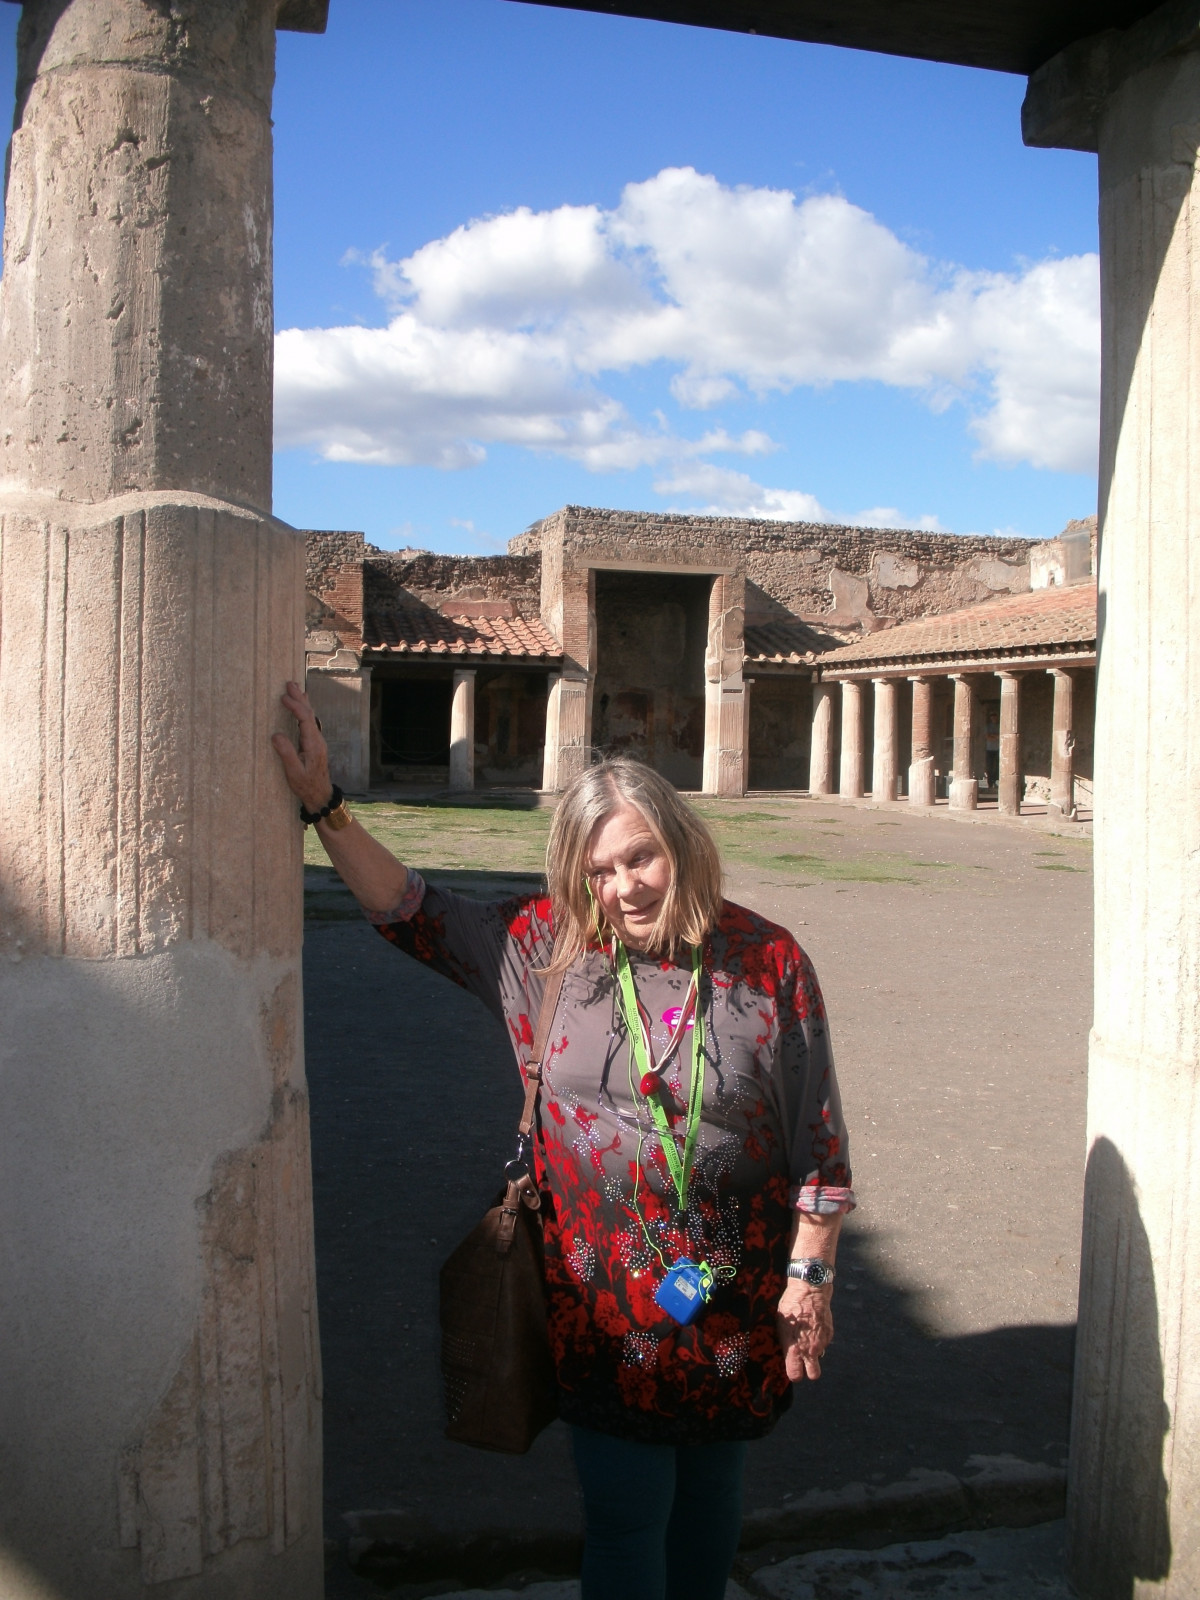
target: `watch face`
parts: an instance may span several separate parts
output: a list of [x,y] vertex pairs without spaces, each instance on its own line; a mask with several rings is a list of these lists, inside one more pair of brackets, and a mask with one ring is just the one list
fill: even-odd
[[829,1280],[830,1274],[827,1268],[817,1263],[811,1263],[805,1267],[803,1274],[804,1281],[813,1286],[822,1286]]

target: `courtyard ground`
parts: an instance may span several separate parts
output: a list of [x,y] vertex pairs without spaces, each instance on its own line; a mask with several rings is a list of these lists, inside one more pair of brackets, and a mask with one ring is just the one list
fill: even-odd
[[[847,1226],[834,1305],[837,1336],[819,1383],[800,1387],[785,1422],[750,1453],[746,1528],[761,1530],[746,1569],[785,1551],[789,1505],[800,1533],[813,1500],[898,1495],[917,1504],[1020,1468],[1060,1469],[1065,1460],[1082,1180],[1086,1041],[1091,1009],[1091,842],[1082,831],[834,801],[755,795],[744,801],[699,801],[727,860],[729,894],[791,928],[815,960],[827,1001],[849,1126],[859,1208]],[[580,1525],[565,1431],[557,1424],[519,1461],[458,1448],[441,1439],[436,1330],[436,1269],[494,1193],[521,1097],[503,1031],[478,1002],[398,953],[363,923],[310,833],[305,958],[308,1070],[311,1084],[318,1269],[325,1382],[327,1527],[332,1539],[329,1597],[366,1593],[374,1585],[345,1567],[346,1534],[375,1581],[415,1593],[497,1580],[509,1569],[567,1572]],[[483,797],[474,805],[356,804],[367,826],[435,881],[487,898],[536,885],[551,812]]]

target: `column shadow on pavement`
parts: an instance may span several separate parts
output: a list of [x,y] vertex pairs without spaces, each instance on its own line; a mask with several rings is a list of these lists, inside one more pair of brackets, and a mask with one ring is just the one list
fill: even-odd
[[[399,1584],[450,1575],[465,1582],[495,1582],[512,1571],[512,1535],[526,1534],[527,1564],[548,1571],[568,1570],[579,1540],[579,1511],[565,1429],[555,1423],[524,1458],[490,1456],[442,1439],[436,1329],[436,1279],[440,1263],[489,1203],[509,1148],[522,1097],[504,1030],[480,1003],[388,945],[350,910],[342,920],[326,911],[306,932],[305,979],[320,1318],[325,1369],[326,1534],[344,1548],[351,1513],[387,1511],[412,1548],[434,1554],[406,1567],[402,1548],[390,1576]],[[957,1338],[934,1338],[923,1323],[918,1296],[881,1274],[863,1234],[850,1225],[839,1261],[838,1334],[819,1383],[798,1388],[792,1410],[771,1436],[751,1448],[746,1509],[776,1507],[815,1488],[893,1484],[917,1468],[964,1473],[972,1456],[1008,1456],[1059,1467],[1065,1464],[1074,1330],[1066,1326],[1015,1326]],[[368,1592],[334,1552],[329,1596]]]

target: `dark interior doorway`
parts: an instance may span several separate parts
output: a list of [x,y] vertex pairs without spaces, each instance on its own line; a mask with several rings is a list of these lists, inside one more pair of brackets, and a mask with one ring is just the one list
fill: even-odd
[[593,743],[606,754],[633,756],[648,763],[681,789],[699,790],[702,780],[705,715],[704,661],[707,639],[712,577],[663,573],[599,571],[596,575],[597,660],[593,718]]
[[379,744],[379,765],[385,769],[393,767],[447,765],[449,761],[452,684],[449,680],[385,679],[380,684]]

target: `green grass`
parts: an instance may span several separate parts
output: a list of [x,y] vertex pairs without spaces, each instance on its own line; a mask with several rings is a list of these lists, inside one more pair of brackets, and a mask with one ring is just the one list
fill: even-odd
[[876,859],[839,860],[808,854],[780,854],[773,858],[775,863],[786,865],[801,865],[805,871],[825,881],[847,881],[912,883],[916,881],[909,875],[896,870],[898,863]]
[[[544,867],[545,847],[552,814],[548,808],[503,810],[495,806],[408,805],[391,802],[354,802],[351,808],[357,819],[401,860],[425,871],[447,870],[492,873],[540,874]],[[308,830],[305,840],[305,863],[315,866],[328,862],[316,832]]]

